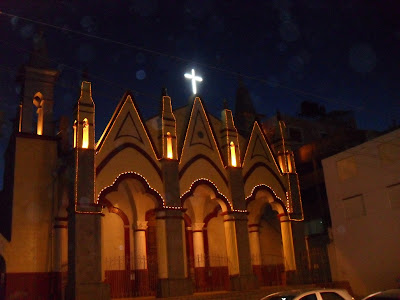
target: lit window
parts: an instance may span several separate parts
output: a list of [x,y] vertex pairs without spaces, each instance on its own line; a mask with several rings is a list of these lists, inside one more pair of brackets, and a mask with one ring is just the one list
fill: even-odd
[[42,135],[43,133],[43,109],[42,107],[38,107],[37,110],[37,135]]
[[87,119],[86,117],[83,121],[83,126],[82,143],[82,148],[87,149],[89,145],[89,124]]
[[77,131],[77,122],[75,119],[73,127],[73,147],[76,148],[76,143],[77,133],[76,135]]
[[293,161],[292,153],[288,152],[286,154],[287,169],[288,173],[292,173],[294,172]]
[[167,158],[169,159],[173,159],[173,154],[172,141],[172,137],[170,133],[171,132],[167,132]]
[[287,171],[287,169],[284,156],[282,153],[279,153],[278,156],[278,161],[282,171],[282,173],[286,173]]
[[231,141],[230,144],[231,164],[231,166],[235,167],[237,166],[236,153],[236,149],[235,145],[233,141]]

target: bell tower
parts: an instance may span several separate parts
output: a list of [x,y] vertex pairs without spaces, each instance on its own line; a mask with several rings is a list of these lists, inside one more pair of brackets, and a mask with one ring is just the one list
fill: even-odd
[[33,52],[28,63],[22,69],[18,79],[22,86],[21,104],[21,108],[19,116],[19,124],[18,128],[19,132],[33,134],[48,136],[55,136],[55,131],[53,119],[54,86],[59,74],[58,71],[51,69],[47,53],[47,49],[45,40],[43,36],[43,32],[41,32],[38,39],[34,41]]

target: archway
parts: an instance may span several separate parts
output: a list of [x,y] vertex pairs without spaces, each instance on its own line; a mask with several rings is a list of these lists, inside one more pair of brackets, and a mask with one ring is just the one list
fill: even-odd
[[0,254],[0,300],[5,300],[6,292],[5,294],[6,284],[6,263],[4,258]]
[[223,213],[228,211],[230,206],[225,196],[219,193],[215,186],[211,183],[205,180],[201,180],[192,185],[191,190],[182,197],[182,205],[186,210],[185,216],[187,252],[188,256],[189,274],[194,282],[195,290],[198,292],[202,291],[223,290],[229,289],[229,278],[227,250],[225,240],[225,233]]
[[261,285],[279,285],[284,284],[286,271],[295,269],[292,233],[290,223],[286,209],[281,199],[277,197],[273,190],[267,186],[259,186],[253,190],[252,195],[247,198],[247,208],[249,212],[249,238],[253,269],[258,278]]
[[111,296],[115,298],[137,296],[155,295],[157,279],[157,269],[152,268],[157,264],[157,252],[152,250],[150,254],[148,249],[156,249],[156,236],[155,223],[152,218],[149,222],[149,217],[155,209],[162,207],[162,197],[152,189],[143,177],[135,173],[127,173],[117,178],[113,185],[103,190],[99,197],[99,203],[106,207],[102,221],[104,269],[106,282],[110,283],[111,289]]

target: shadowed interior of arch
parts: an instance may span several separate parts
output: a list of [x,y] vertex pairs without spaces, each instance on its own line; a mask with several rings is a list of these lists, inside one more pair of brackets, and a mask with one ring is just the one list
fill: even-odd
[[[132,271],[135,275],[135,282],[138,292],[143,285],[149,287],[148,278],[157,276],[153,274],[150,277],[149,273],[152,266],[157,263],[156,253],[149,252],[149,249],[156,249],[156,243],[155,216],[150,221],[148,216],[153,216],[156,209],[162,207],[162,201],[155,196],[147,182],[141,177],[135,173],[118,180],[108,189],[104,190],[101,194],[99,203],[107,207],[109,209],[103,209],[104,218],[102,218],[103,236],[102,240],[103,254],[103,266],[106,276],[107,283],[122,282],[121,284],[129,284]],[[112,295],[116,297],[122,296],[116,294],[111,290]],[[150,289],[155,289],[155,282],[154,286],[150,286]],[[153,273],[157,272],[152,269]]]
[[285,261],[283,239],[281,227],[280,217],[286,216],[286,211],[283,205],[270,189],[265,188],[261,188],[256,191],[248,201],[247,205],[247,209],[249,213],[248,218],[250,247],[254,272],[257,276],[261,285],[268,285],[273,281],[281,283],[281,275],[284,271]]
[[196,290],[201,291],[212,282],[225,288],[229,286],[229,279],[228,260],[223,211],[227,212],[227,204],[216,194],[214,189],[206,182],[196,186],[184,200],[183,206],[186,210],[185,218],[186,222],[186,235],[188,263],[196,278]]

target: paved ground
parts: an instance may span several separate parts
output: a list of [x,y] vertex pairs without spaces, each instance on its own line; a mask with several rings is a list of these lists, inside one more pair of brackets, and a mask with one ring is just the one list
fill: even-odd
[[283,286],[263,287],[257,290],[240,292],[224,291],[218,292],[214,292],[196,293],[192,295],[188,296],[184,296],[167,298],[145,297],[125,298],[120,298],[117,300],[150,300],[157,299],[180,300],[213,300],[222,299],[237,300],[241,299],[252,300],[258,300],[267,295],[274,292],[285,290],[300,288],[307,288],[316,286],[314,285],[300,285],[294,286]]

